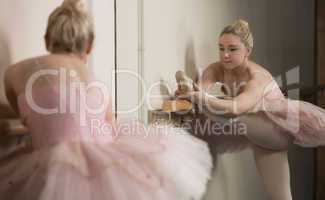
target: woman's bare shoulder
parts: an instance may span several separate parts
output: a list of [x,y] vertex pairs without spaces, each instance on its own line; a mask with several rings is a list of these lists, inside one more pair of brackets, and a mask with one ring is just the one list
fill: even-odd
[[273,79],[272,75],[266,68],[261,65],[254,62],[250,61],[248,65],[248,69],[253,79],[254,78],[260,78],[266,80],[271,80]]
[[220,62],[217,62],[213,63],[209,65],[204,69],[203,74],[202,73],[203,78],[218,79],[219,79],[222,73],[222,70]]
[[33,66],[37,66],[37,63],[40,58],[44,57],[45,56],[41,56],[39,57],[35,57],[26,59],[10,65],[7,68],[5,72],[5,78],[6,84],[11,85],[17,85],[17,83],[21,83],[24,82],[25,78],[29,76],[32,72],[33,70]]
[[221,69],[221,63],[219,62],[215,62],[210,64],[204,69],[204,72],[211,72],[220,71]]
[[44,59],[44,58],[48,57],[48,55],[44,55],[44,56],[33,57],[31,58],[25,59],[16,63],[10,65],[7,69],[8,73],[11,73],[23,69],[21,68],[25,68],[27,66],[33,65],[37,64],[37,63],[40,59]]

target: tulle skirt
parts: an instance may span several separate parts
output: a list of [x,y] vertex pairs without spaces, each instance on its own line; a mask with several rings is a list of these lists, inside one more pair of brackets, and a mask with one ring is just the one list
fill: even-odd
[[166,125],[149,126],[146,131],[137,129],[119,130],[111,140],[105,135],[100,136],[68,140],[55,144],[36,149],[31,152],[17,152],[3,160],[0,167],[0,199],[27,200],[86,200],[91,199],[104,200],[182,200],[201,199],[205,191],[207,182],[210,177],[212,165],[211,157],[206,143],[190,135],[186,131]]
[[[271,104],[266,104],[268,112],[265,112],[268,118],[269,118],[278,125],[278,130],[284,133],[293,136],[295,144],[305,147],[315,147],[325,145],[325,110],[319,107],[307,102],[295,100],[287,99],[282,99],[276,101]],[[274,108],[278,109],[271,109],[272,104]]]

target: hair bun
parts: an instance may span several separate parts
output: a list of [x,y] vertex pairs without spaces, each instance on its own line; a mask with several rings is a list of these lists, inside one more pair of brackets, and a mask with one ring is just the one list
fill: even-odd
[[246,21],[242,19],[239,19],[235,21],[232,25],[235,29],[244,31],[248,31],[250,30],[249,25],[250,24]]
[[86,5],[83,0],[64,0],[62,4],[55,9],[49,16],[48,21],[45,37],[47,42],[46,47],[49,52],[54,53],[60,53],[65,52],[79,54],[88,53],[90,47],[93,42],[94,38],[94,33],[93,22],[91,17],[88,13],[86,9]]
[[64,7],[72,7],[80,11],[86,11],[86,5],[84,1],[85,0],[64,0],[61,6]]

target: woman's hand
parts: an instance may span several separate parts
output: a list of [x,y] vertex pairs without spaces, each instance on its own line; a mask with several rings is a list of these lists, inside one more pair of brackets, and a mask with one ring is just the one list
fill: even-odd
[[220,98],[213,95],[211,95],[204,90],[200,88],[196,85],[194,85],[194,91],[190,93],[189,97],[188,97],[193,103],[197,104],[199,108],[204,108],[205,111],[214,115],[225,115],[234,116],[236,115],[232,112],[235,105],[234,104],[233,100],[228,98]]
[[206,97],[207,99],[207,94],[201,90],[199,91],[195,91],[191,92],[189,96],[191,101],[194,103],[199,104],[204,104]]
[[184,99],[188,99],[189,95],[190,96],[193,91],[193,90],[184,91],[179,84],[178,87],[174,94],[176,98]]
[[[177,97],[179,98],[186,99],[192,102],[193,103],[199,104],[203,104],[205,100],[208,96],[208,94],[198,87],[197,84],[193,83],[193,85],[192,90],[187,92],[188,93],[179,93],[181,94]],[[175,93],[176,94],[177,90]]]

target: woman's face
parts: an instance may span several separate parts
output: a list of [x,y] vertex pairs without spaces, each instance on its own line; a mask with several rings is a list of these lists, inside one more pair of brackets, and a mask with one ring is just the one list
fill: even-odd
[[225,68],[228,69],[233,69],[238,66],[242,65],[245,61],[247,61],[248,57],[250,54],[250,50],[244,45],[239,37],[233,34],[223,34],[223,35],[219,37],[219,53],[220,61]]

